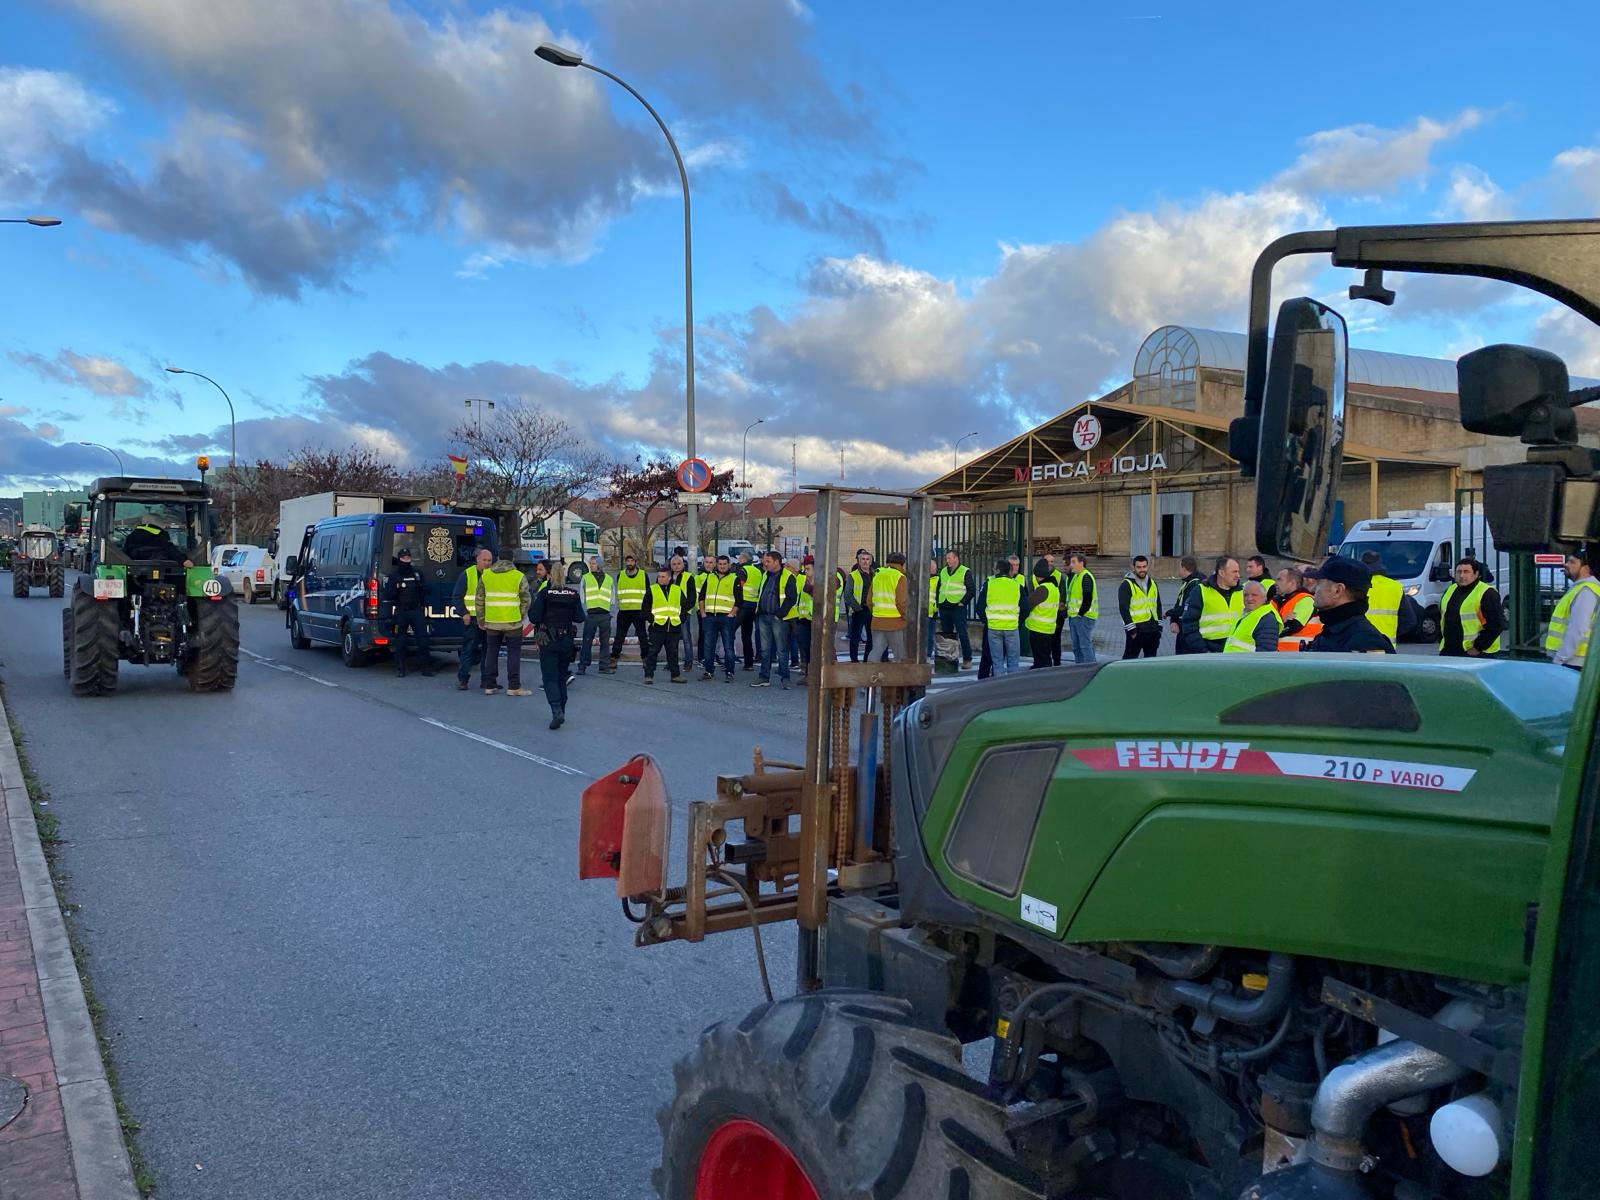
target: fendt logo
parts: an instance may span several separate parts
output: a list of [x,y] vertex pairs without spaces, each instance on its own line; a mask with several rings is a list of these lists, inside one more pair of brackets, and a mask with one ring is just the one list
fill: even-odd
[[1205,771],[1211,770],[1230,771],[1236,766],[1241,752],[1249,748],[1249,742],[1179,741],[1134,740],[1114,743],[1117,767],[1122,768]]

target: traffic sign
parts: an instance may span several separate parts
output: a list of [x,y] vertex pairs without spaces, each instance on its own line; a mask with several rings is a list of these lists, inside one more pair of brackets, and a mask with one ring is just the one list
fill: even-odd
[[677,494],[677,501],[682,505],[697,506],[707,506],[714,503],[714,497],[707,493],[701,492],[681,492]]
[[682,462],[677,469],[677,479],[684,492],[693,493],[703,493],[710,486],[712,473],[708,464],[700,458],[691,458]]
[[1536,566],[1562,566],[1565,560],[1565,555],[1557,553],[1535,553],[1534,562]]

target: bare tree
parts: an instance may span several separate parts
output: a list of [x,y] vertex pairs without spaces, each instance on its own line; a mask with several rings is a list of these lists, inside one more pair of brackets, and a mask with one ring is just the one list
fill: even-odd
[[[640,553],[651,556],[655,531],[666,527],[682,514],[676,503],[678,489],[675,461],[669,454],[657,451],[647,460],[637,455],[632,464],[616,464],[609,470],[609,497],[614,501],[638,508],[641,512],[640,531]],[[721,499],[733,495],[733,473],[732,469],[713,475],[707,490],[715,498]],[[702,531],[700,550],[706,550],[708,529]],[[660,506],[667,506],[659,519],[654,515]]]
[[575,499],[596,493],[605,480],[610,465],[604,455],[588,448],[567,422],[535,405],[513,400],[496,408],[490,420],[480,428],[476,420],[463,422],[452,431],[451,437],[466,447],[465,453],[470,463],[465,495],[529,510],[538,519],[570,506]]

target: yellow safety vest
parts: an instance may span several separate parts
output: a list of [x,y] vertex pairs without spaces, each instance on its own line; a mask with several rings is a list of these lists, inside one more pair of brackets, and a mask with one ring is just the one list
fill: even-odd
[[762,568],[754,562],[746,565],[740,569],[743,575],[743,602],[753,606],[758,603],[764,575]]
[[1369,622],[1393,642],[1398,638],[1399,613],[1403,594],[1403,587],[1397,580],[1385,575],[1373,574],[1368,595],[1369,606],[1367,616]]
[[809,582],[809,576],[804,572],[795,577],[798,597],[794,614],[796,618],[803,620],[811,620],[814,611],[813,599],[810,593],[804,590]]
[[1263,603],[1255,610],[1241,616],[1236,623],[1224,648],[1224,652],[1256,652],[1254,639],[1257,626],[1269,616],[1280,633],[1282,625],[1281,620],[1271,605]]
[[486,622],[507,625],[514,624],[524,619],[520,598],[520,589],[525,577],[516,569],[501,571],[490,569],[482,574],[481,581],[484,592],[484,610],[482,619]]
[[843,597],[848,586],[848,580],[843,570],[836,568],[835,621],[842,621],[844,616]]
[[859,608],[868,598],[867,588],[870,575],[865,575],[857,568],[853,568],[849,573],[852,599]]
[[643,608],[647,584],[646,574],[641,570],[637,570],[631,574],[624,569],[617,577],[617,597],[619,611],[637,611]]
[[465,604],[465,612],[470,615],[474,608],[479,575],[479,571],[475,564],[467,567],[464,572],[466,581],[463,596]]
[[1028,614],[1025,623],[1026,628],[1032,633],[1051,634],[1055,632],[1060,600],[1060,591],[1056,584],[1047,580],[1038,582],[1038,587],[1046,592],[1046,599],[1034,605]]
[[1083,578],[1094,579],[1092,572],[1086,570],[1072,574],[1068,592],[1068,606],[1069,616],[1080,616],[1090,619],[1098,619],[1098,606],[1099,590],[1096,586],[1087,611],[1082,612],[1078,611],[1082,607]]
[[735,607],[734,592],[736,580],[731,570],[726,574],[712,574],[707,577],[702,594],[707,615],[731,615]]
[[1159,596],[1158,587],[1153,579],[1148,579],[1143,586],[1133,575],[1125,576],[1130,585],[1129,613],[1131,622],[1138,623],[1156,620],[1159,615]]
[[873,618],[893,619],[902,617],[897,600],[897,587],[900,580],[904,578],[903,573],[896,568],[886,566],[877,569],[872,576],[871,601],[871,614]]
[[1228,639],[1243,609],[1243,598],[1242,589],[1235,589],[1230,597],[1225,600],[1221,592],[1210,584],[1202,583],[1200,587],[1202,596],[1202,610],[1197,629],[1201,637],[1209,641]]
[[652,602],[652,624],[676,627],[682,623],[683,588],[680,584],[674,583],[664,590],[658,583],[652,583],[649,589]]
[[938,574],[930,574],[928,578],[928,588],[927,611],[929,618],[936,617],[939,602],[940,578]]
[[963,563],[951,571],[942,567],[938,573],[939,586],[938,591],[938,603],[943,604],[962,604],[965,598],[966,586],[969,568]]
[[611,577],[604,573],[596,580],[592,573],[586,573],[582,576],[581,590],[585,608],[589,611],[609,611],[611,600]]
[[[1489,589],[1489,585],[1480,580],[1467,594],[1460,608],[1460,617],[1462,629],[1462,650],[1469,648],[1483,626],[1481,612],[1482,597]],[[1440,602],[1441,622],[1440,648],[1445,649],[1443,616],[1457,587],[1453,582],[1446,589]],[[1495,653],[1501,649],[1502,641],[1498,636],[1485,653]]]
[[[776,601],[781,606],[790,581],[796,581],[797,601],[786,610],[780,610],[779,617],[785,620],[796,618],[799,614],[799,595],[798,578],[786,568],[780,568],[777,590]],[[763,571],[763,580],[762,587],[764,588],[765,573]]]
[[[1559,649],[1567,629],[1571,607],[1579,591],[1588,590],[1600,598],[1600,582],[1591,577],[1575,582],[1559,599],[1553,612],[1543,646],[1547,652],[1554,653]],[[1585,662],[1592,629],[1592,624],[1590,629],[1584,631],[1572,662],[1581,667]]]
[[1011,577],[994,576],[986,581],[984,594],[985,604],[985,622],[988,628],[1003,631],[1013,631],[1018,628],[1021,610],[1021,584],[1019,580]]

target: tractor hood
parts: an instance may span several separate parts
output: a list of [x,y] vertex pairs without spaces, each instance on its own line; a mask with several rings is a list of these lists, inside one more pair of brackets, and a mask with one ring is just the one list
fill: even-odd
[[902,876],[932,870],[945,893],[978,910],[1070,942],[1149,941],[1222,944],[1362,961],[1495,982],[1523,980],[1577,675],[1539,663],[1412,660],[1395,656],[1195,656],[1039,672],[924,699],[902,715],[894,741],[896,798],[911,809],[922,842],[902,855]]

